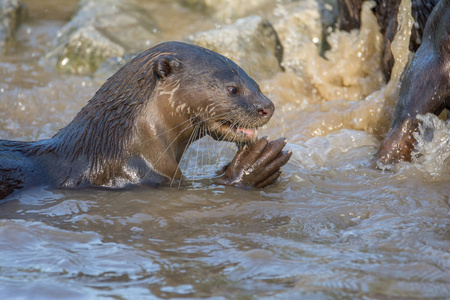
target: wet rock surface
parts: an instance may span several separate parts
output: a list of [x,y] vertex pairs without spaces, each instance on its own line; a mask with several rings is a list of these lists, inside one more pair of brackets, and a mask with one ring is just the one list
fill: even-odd
[[4,53],[9,43],[13,40],[15,31],[17,30],[19,26],[26,16],[26,8],[24,4],[17,0],[0,0],[0,54]]
[[206,11],[206,13],[211,14],[218,20],[224,21],[228,23],[232,23],[232,20],[256,13],[266,5],[270,4],[271,0],[180,0],[183,4],[189,7],[199,9]]
[[[185,41],[196,44],[220,53],[236,62],[257,80],[268,78],[285,69],[297,72],[303,67],[298,63],[308,58],[309,52],[303,49],[304,45],[313,43],[316,47],[315,52],[323,54],[327,47],[326,36],[332,31],[336,15],[335,0],[320,2],[311,0],[299,1],[282,1],[276,5],[266,0],[254,0],[250,1],[232,0],[211,1],[207,0],[179,0],[189,11],[202,9],[204,15],[217,19],[216,28],[194,33],[185,37]],[[104,80],[116,71],[133,55],[152,46],[162,40],[155,19],[150,12],[145,9],[147,4],[138,1],[132,2],[121,0],[81,0],[71,20],[59,30],[57,37],[53,40],[54,46],[45,59],[65,72],[79,74],[93,74],[97,80]],[[260,15],[266,15],[268,11],[271,21]]]
[[237,20],[234,24],[225,26],[219,29],[203,32],[199,32],[188,37],[187,41],[212,50],[221,54],[233,60],[252,76],[258,79],[270,77],[281,70],[280,62],[281,64],[283,50],[277,35],[272,25],[266,20],[259,16],[251,16]]
[[330,3],[321,2],[310,0],[292,2],[278,5],[273,14],[278,17],[278,21],[273,25],[282,43],[284,52],[283,61],[282,65],[288,69],[296,71],[299,67],[297,63],[300,58],[305,59],[302,55],[304,45],[314,43],[317,47],[317,52],[322,53],[327,49],[326,37],[333,29],[333,25],[335,24],[337,11],[335,6]]
[[56,59],[56,64],[59,69],[72,73],[84,74],[93,73],[106,58],[121,56],[128,53],[141,51],[153,45],[157,28],[156,23],[150,15],[140,7],[126,1],[118,0],[81,0],[75,14],[70,21],[59,31],[57,36],[54,40],[55,48],[48,54],[47,59]]
[[[313,43],[316,47],[315,52],[323,54],[327,47],[326,37],[333,29],[336,13],[335,0],[320,2],[311,0],[299,1],[282,1],[278,4],[270,3],[266,0],[254,0],[250,1],[232,0],[211,1],[207,0],[184,0],[180,2],[189,10],[203,10],[205,15],[210,16],[218,20],[214,29],[194,33],[187,36],[184,40],[220,53],[236,62],[258,80],[268,78],[285,69],[297,72],[303,67],[298,63],[308,58],[310,54],[303,49],[303,45]],[[82,0],[71,20],[59,31],[54,41],[55,47],[46,58],[59,69],[69,73],[86,74],[95,73],[95,79],[103,80],[119,69],[130,57],[140,51],[150,47],[159,41],[157,24],[149,11],[147,13],[142,2],[128,2],[121,0]],[[271,22],[264,16],[268,12],[271,17]]]

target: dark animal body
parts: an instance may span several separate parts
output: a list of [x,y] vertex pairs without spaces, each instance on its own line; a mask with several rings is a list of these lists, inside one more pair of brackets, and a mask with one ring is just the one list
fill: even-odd
[[[192,142],[206,135],[218,140],[248,144],[256,140],[256,128],[266,124],[274,112],[274,104],[263,95],[258,86],[242,69],[230,60],[212,51],[196,46],[178,42],[166,42],[141,53],[110,78],[69,124],[50,139],[30,142],[0,140],[0,199],[19,189],[37,185],[59,188],[79,188],[90,186],[121,188],[137,185],[157,186],[169,184],[174,180],[182,180],[182,175],[178,165],[184,152]],[[273,183],[281,173],[280,167],[288,161],[291,153],[282,151],[286,142],[283,138],[272,142],[264,138],[251,145],[240,150],[224,174],[215,180],[220,183],[241,186],[261,187]]]
[[[417,131],[420,122],[416,116],[420,114],[432,113],[438,115],[446,108],[450,110],[450,0],[412,0],[412,14],[415,20],[410,41],[410,50],[416,52],[402,74],[399,97],[392,120],[390,132],[384,140],[375,155],[375,165],[395,163],[401,161],[410,161],[415,142],[413,133]],[[389,1],[385,0],[377,0],[374,10],[383,34],[383,56],[382,65],[387,79],[389,79],[394,60],[391,53],[390,46],[397,29],[397,16],[400,0]],[[357,11],[361,8],[361,1],[351,0],[340,0],[342,17],[349,21],[340,21],[341,27],[348,29],[358,26],[359,22]]]
[[[382,50],[382,67],[386,80],[389,81],[394,62],[394,58],[391,49],[391,44],[397,32],[398,25],[397,16],[401,0],[375,0],[376,4],[373,11],[377,18],[381,33],[383,37]],[[412,0],[411,13],[414,19],[415,23],[412,29],[409,47],[410,51],[416,52],[422,42],[423,32],[427,21],[433,9],[440,0]],[[341,30],[349,31],[356,28],[359,28],[361,23],[360,16],[363,0],[338,0],[339,17],[338,24]]]

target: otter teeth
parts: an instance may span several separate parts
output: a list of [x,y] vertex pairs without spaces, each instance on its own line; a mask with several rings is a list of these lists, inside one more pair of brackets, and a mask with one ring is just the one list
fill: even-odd
[[227,121],[222,123],[222,124],[226,126],[230,129],[231,129],[237,134],[243,135],[249,138],[251,138],[257,135],[257,131],[256,128],[248,128],[238,127],[238,125],[231,123],[233,122]]
[[256,130],[252,128],[237,128],[236,131],[237,134],[242,134],[250,138],[256,133]]

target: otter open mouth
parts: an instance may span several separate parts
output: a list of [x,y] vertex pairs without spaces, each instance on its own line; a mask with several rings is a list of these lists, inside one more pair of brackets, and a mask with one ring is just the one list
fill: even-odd
[[209,121],[207,125],[210,131],[210,135],[214,138],[218,140],[223,140],[235,142],[246,142],[253,141],[257,139],[258,132],[256,127],[245,127],[230,121],[220,120],[218,121],[214,121],[210,122]]

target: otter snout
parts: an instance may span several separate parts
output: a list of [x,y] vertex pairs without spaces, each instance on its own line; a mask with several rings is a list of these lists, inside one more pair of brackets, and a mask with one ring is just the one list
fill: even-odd
[[258,114],[262,117],[268,120],[271,118],[275,110],[275,107],[272,101],[266,97],[262,97],[262,100],[258,104],[256,109]]

